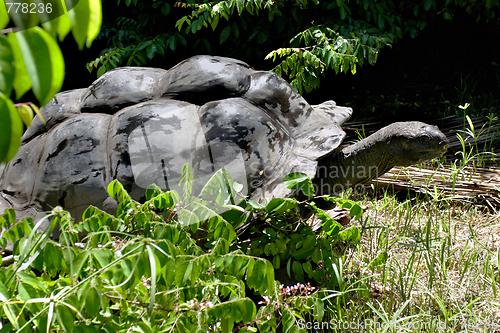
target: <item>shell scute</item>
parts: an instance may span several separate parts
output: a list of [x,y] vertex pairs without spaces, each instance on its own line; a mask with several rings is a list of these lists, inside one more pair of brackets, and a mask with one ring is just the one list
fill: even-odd
[[148,185],[155,183],[164,189],[177,189],[183,163],[191,163],[194,175],[193,187],[200,189],[219,168],[226,167],[252,199],[261,200],[278,196],[290,195],[291,191],[279,183],[290,172],[301,171],[314,178],[318,158],[328,154],[338,147],[345,135],[340,126],[350,115],[353,110],[336,106],[332,101],[313,107],[283,79],[274,73],[254,70],[244,62],[228,58],[208,56],[197,56],[186,60],[168,70],[148,68],[119,68],[104,74],[89,87],[59,94],[41,110],[47,121],[46,127],[36,118],[23,137],[23,144],[16,158],[7,165],[0,184],[1,206],[15,197],[17,201],[14,205],[26,209],[34,205],[45,209],[64,204],[78,218],[83,206],[91,204],[111,212],[115,206],[109,199],[106,189],[112,179],[121,181],[134,199],[141,200]]

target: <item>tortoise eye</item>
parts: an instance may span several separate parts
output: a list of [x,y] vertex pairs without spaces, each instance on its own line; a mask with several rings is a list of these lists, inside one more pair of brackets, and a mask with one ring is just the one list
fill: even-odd
[[431,139],[430,138],[426,136],[423,136],[418,138],[419,143],[426,145],[430,144],[431,143]]

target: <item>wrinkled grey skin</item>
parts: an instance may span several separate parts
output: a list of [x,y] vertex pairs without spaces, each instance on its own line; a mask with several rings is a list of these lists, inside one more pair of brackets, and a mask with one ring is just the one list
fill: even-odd
[[[379,176],[395,165],[408,165],[443,155],[447,145],[445,137],[437,128],[416,122],[394,124],[343,150],[335,150],[346,136],[340,126],[351,116],[351,109],[337,106],[331,101],[312,107],[280,77],[270,72],[254,70],[241,61],[221,57],[197,56],[188,59],[167,71],[153,68],[121,68],[106,73],[87,88],[60,93],[41,110],[46,120],[46,126],[37,117],[22,138],[22,145],[16,157],[6,165],[0,180],[0,213],[9,208],[14,208],[19,219],[49,210],[58,205],[65,207],[77,220],[90,204],[111,213],[116,211],[116,203],[107,193],[107,185],[114,179],[119,180],[135,200],[142,200],[146,186],[154,182],[164,189],[174,188],[179,179],[182,165],[189,162],[192,166],[196,185],[201,186],[218,168],[227,167],[235,179],[244,184],[244,190],[253,200],[292,195],[291,191],[280,183],[289,172],[300,171],[313,178],[321,193],[331,192],[335,185],[343,189]],[[344,169],[352,166],[368,168],[375,165],[377,172],[352,176],[345,172],[335,176],[320,173],[326,169]]]
[[[336,151],[319,159],[317,175],[314,181],[319,190],[318,194],[328,194],[338,192],[370,181],[377,178],[395,166],[408,166],[420,163],[435,158],[441,157],[446,151],[448,144],[446,137],[437,127],[414,121],[415,122],[397,122],[383,128],[366,138],[341,150]],[[329,175],[324,171],[330,171]]]

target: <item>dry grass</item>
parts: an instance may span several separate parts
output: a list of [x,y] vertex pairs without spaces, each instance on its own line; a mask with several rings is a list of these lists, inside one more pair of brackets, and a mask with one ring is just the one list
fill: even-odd
[[[341,312],[331,304],[329,309],[336,314],[335,325],[329,327],[330,331],[347,332],[357,325],[358,331],[375,332],[500,332],[500,279],[499,275],[500,255],[500,214],[486,204],[471,203],[472,197],[463,198],[446,193],[446,183],[440,183],[441,176],[431,181],[423,177],[423,183],[409,181],[421,192],[436,193],[440,195],[411,196],[403,200],[396,195],[384,191],[376,198],[370,194],[361,199],[363,205],[368,206],[362,221],[350,222],[359,226],[362,231],[362,239],[358,247],[349,249],[346,258],[347,271],[353,271],[350,281],[352,287],[362,287],[361,291],[352,292],[349,305]],[[368,270],[368,264],[383,252],[387,252],[387,261],[381,266]],[[412,169],[407,168],[400,173],[413,178]],[[352,324],[348,329],[341,328],[340,322]],[[366,282],[356,283],[366,276],[371,276]],[[415,178],[422,176],[420,170]],[[493,192],[497,198],[498,192]]]
[[[448,164],[437,163],[405,168],[395,168],[370,184],[369,190],[362,195],[351,195],[351,199],[362,201],[361,205],[367,207],[360,221],[352,221],[346,226],[357,225],[363,234],[358,246],[346,249],[344,264],[347,282],[342,291],[350,296],[345,304],[330,297],[326,319],[330,324],[319,331],[335,332],[500,332],[500,164],[493,152],[500,150],[498,119],[475,118],[470,119],[451,117],[446,120],[447,127],[440,126],[450,142],[447,156]],[[364,129],[367,135],[379,126],[369,123]],[[371,263],[385,254],[387,259],[375,267]]]
[[439,196],[462,201],[472,200],[476,203],[487,205],[490,209],[495,210],[500,209],[500,168],[491,166],[489,167],[477,167],[468,166],[460,168],[452,165],[440,165],[436,166],[428,165],[423,165],[416,167],[395,167],[385,174],[372,182],[375,186],[397,190],[401,190],[428,194],[432,196]]

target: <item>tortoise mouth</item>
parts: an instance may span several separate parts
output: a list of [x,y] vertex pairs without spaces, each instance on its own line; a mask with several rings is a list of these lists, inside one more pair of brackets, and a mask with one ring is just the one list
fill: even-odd
[[427,158],[439,158],[444,155],[448,148],[449,142],[447,138],[444,134],[440,132],[438,128],[434,126],[426,126],[425,129],[428,135],[429,139],[429,147],[421,155]]
[[434,158],[438,158],[442,157],[447,150],[448,148],[448,144],[447,140],[439,142],[438,146],[432,149],[426,150],[420,153],[420,155],[424,158],[430,159]]

